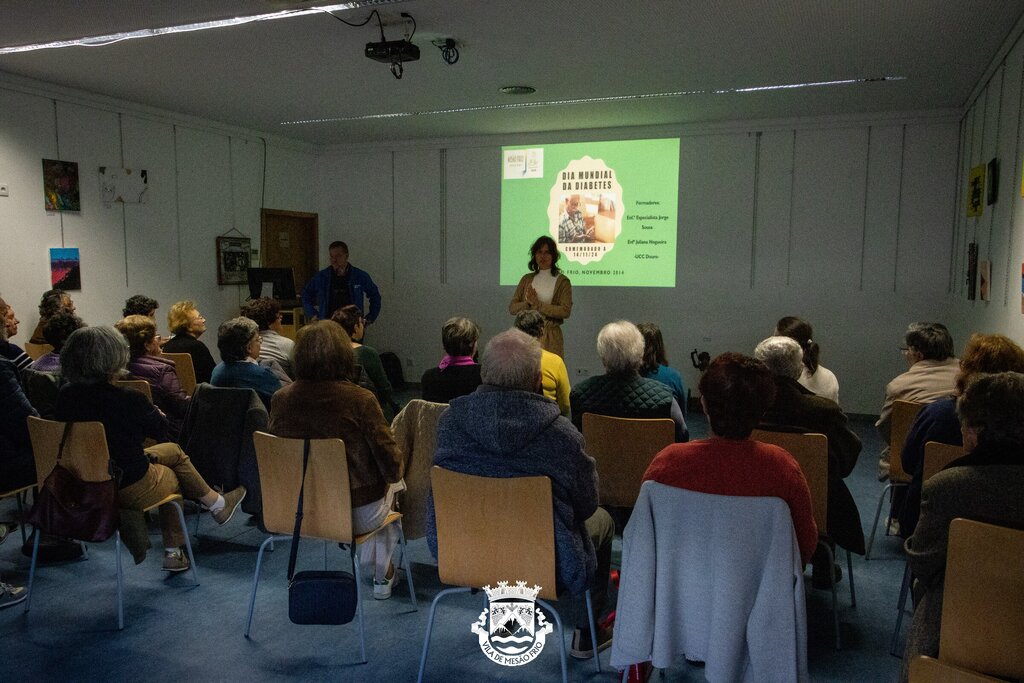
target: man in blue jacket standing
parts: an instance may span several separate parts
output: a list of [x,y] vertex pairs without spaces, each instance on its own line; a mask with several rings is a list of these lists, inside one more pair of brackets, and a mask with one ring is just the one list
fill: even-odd
[[[335,241],[329,245],[330,266],[316,273],[303,290],[302,298],[305,314],[308,320],[321,319],[330,319],[334,311],[349,304],[357,306],[365,315],[365,325],[375,322],[380,312],[381,298],[379,290],[368,273],[350,264],[348,247],[345,242]],[[364,302],[364,296],[369,299],[369,312],[365,313]]]

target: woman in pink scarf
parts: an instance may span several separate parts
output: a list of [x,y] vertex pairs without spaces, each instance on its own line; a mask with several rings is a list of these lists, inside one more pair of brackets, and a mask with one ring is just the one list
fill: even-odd
[[480,334],[479,326],[468,318],[454,317],[447,320],[442,327],[442,341],[446,354],[437,367],[426,371],[421,380],[423,400],[447,404],[453,398],[473,392],[481,383],[480,366],[474,359]]

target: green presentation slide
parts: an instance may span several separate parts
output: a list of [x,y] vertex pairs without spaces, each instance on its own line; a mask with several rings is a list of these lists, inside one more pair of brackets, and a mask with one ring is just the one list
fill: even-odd
[[561,255],[558,265],[575,286],[621,286],[674,287],[676,278],[679,151],[679,138],[502,147],[500,266],[500,285],[516,285],[527,269],[531,244],[542,234],[555,239]]

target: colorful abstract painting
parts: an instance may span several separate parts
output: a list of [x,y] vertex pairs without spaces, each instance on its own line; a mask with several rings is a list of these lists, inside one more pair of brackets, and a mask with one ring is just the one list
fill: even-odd
[[74,162],[46,159],[42,159],[45,210],[68,211],[80,211],[80,189],[78,164]]
[[80,256],[78,248],[50,248],[51,286],[56,289],[61,289],[67,291],[74,291],[81,290]]

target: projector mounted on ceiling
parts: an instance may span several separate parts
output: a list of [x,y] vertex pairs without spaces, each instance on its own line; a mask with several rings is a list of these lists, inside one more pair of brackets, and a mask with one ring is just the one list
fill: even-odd
[[398,40],[375,42],[368,42],[365,47],[365,56],[376,61],[390,64],[396,62],[400,63],[416,61],[420,59],[420,49],[410,41],[403,39]]

